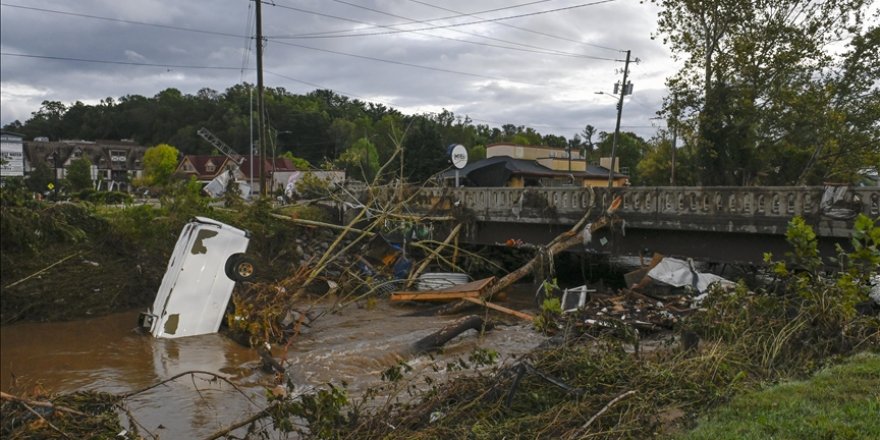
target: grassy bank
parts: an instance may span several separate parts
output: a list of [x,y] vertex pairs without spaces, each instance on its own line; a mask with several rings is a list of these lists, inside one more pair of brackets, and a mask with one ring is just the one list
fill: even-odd
[[749,392],[736,397],[727,405],[700,419],[696,429],[676,437],[677,440],[722,439],[738,440],[789,439],[880,439],[880,355],[873,353],[864,353],[853,357],[842,364],[824,369],[808,380],[783,383],[760,391]]
[[126,219],[134,221],[137,213],[131,209],[99,210],[84,204],[60,203],[25,206],[3,206],[2,213],[2,297],[0,320],[4,324],[21,320],[38,321],[52,321],[99,315],[142,306],[151,300],[164,270],[163,258],[166,258],[174,239],[168,240],[170,229],[151,222],[139,227],[125,228]]
[[[0,323],[7,324],[18,321],[56,321],[95,316],[117,311],[145,307],[152,302],[165,271],[170,254],[184,224],[195,216],[209,217],[251,231],[251,239],[247,252],[258,259],[260,279],[271,280],[288,276],[300,257],[293,252],[296,238],[313,237],[317,234],[273,217],[270,200],[260,200],[248,205],[236,199],[226,208],[209,207],[210,200],[201,196],[198,185],[180,182],[169,188],[158,204],[134,204],[104,205],[82,200],[56,203],[35,201],[9,188],[0,189],[0,239],[0,298]],[[299,218],[327,220],[327,213],[317,206],[295,212]]]

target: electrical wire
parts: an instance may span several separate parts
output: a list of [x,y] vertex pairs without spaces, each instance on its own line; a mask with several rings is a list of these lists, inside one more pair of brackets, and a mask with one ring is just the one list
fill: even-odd
[[339,55],[368,60],[415,68],[454,74],[466,76],[501,81],[505,81],[534,86],[542,87],[545,85],[530,83],[522,81],[481,74],[434,67],[398,61],[343,52],[327,49],[319,48],[281,41],[275,41],[276,44],[300,48]]
[[[450,31],[479,38],[513,45],[531,49],[531,50],[467,40],[460,39],[418,32],[420,34],[436,38],[484,46],[535,53],[604,60],[609,60],[608,58],[592,56],[562,51],[555,49],[549,49],[542,47],[488,36],[476,33],[464,31],[456,29],[450,29]],[[408,20],[410,24],[416,23],[421,24],[427,23],[427,20],[420,20],[360,5],[343,0],[332,0],[334,2],[380,14],[403,19]],[[394,30],[399,30],[393,26],[377,25],[367,22],[361,22],[363,23]],[[332,38],[345,37],[345,35],[333,37],[321,37],[324,38]],[[310,39],[313,37],[301,37],[304,39]]]
[[[234,70],[239,70],[241,67],[233,66],[220,66],[186,65],[158,63],[146,63],[91,59],[68,57],[49,56],[4,52],[0,52],[0,56],[9,56],[40,59],[108,64],[121,65],[170,68],[191,69]],[[269,70],[263,71],[272,75],[319,89],[330,90],[334,90],[333,88],[323,85],[303,80]],[[396,105],[371,98],[367,98],[359,95],[342,90],[336,89],[336,93],[340,93],[347,96],[356,98],[368,103],[377,103],[393,109]],[[500,126],[512,123],[510,122],[501,122],[472,117],[468,114],[464,115],[473,121],[495,124]],[[521,125],[563,129],[579,129],[579,127],[567,127],[536,123],[521,124]],[[652,126],[620,126],[623,128],[655,128]],[[252,67],[246,70],[254,70]]]
[[250,44],[251,40],[250,36],[252,31],[252,25],[255,25],[255,20],[252,21],[253,14],[252,13],[253,3],[248,2],[247,20],[245,30],[244,49],[242,55],[242,62],[239,82],[244,82],[244,73],[247,68],[250,57]]
[[[625,52],[622,50],[613,48],[592,43],[584,42],[577,40],[563,37],[514,25],[502,22],[495,23],[496,24],[510,28],[538,35],[540,35],[560,40],[607,50],[617,52]],[[411,2],[438,9],[459,14],[463,16],[467,16],[479,19],[485,19],[477,14],[483,14],[481,13],[464,13],[459,11],[433,4],[418,0],[409,0]]]
[[[366,103],[374,103],[383,105],[388,108],[393,109],[397,106],[393,104],[366,97],[353,93],[300,79],[276,72],[263,69],[264,72],[275,76],[322,90],[330,90],[348,97],[358,99]],[[580,130],[584,127],[571,127],[537,123],[519,124],[514,124],[510,121],[506,122],[502,122],[474,117],[468,114],[463,115],[472,121],[490,124],[494,124],[500,127],[504,125],[510,124],[518,126],[543,127],[554,129]],[[653,128],[649,126],[621,126],[621,128]]]
[[[538,0],[525,3],[501,7],[476,12],[473,14],[481,14],[522,7],[540,3],[544,3],[552,0]],[[294,35],[290,37],[299,37],[309,35],[319,35],[352,32],[352,29],[346,29],[342,30],[336,30],[310,33]],[[456,14],[458,15],[453,15],[424,20],[426,23],[446,20],[464,17],[468,14]],[[398,23],[386,25],[380,25],[376,24],[370,26],[372,28],[394,27],[410,24],[410,21],[406,23]],[[361,30],[368,30],[370,28],[360,29]],[[304,12],[312,12],[310,11],[301,11]]]
[[[429,30],[444,29],[466,26],[485,23],[491,23],[513,19],[546,14],[556,12],[581,8],[591,6],[595,6],[616,1],[617,0],[598,0],[592,2],[574,5],[565,7],[495,18],[479,20],[461,23],[456,23],[404,30],[396,30],[368,33],[355,33],[333,36],[333,38],[344,37],[360,37],[378,35],[388,35],[392,34],[416,32]],[[344,20],[350,22],[355,21],[350,19],[302,9],[288,6],[275,4],[272,6],[308,13],[313,13],[317,15]],[[273,36],[274,39],[297,39],[302,37],[294,36]],[[323,38],[320,36],[316,36],[312,38]]]
[[170,68],[193,69],[232,70],[239,70],[241,67],[233,66],[216,66],[194,65],[167,64],[163,63],[154,63],[132,62],[80,58],[29,54],[4,52],[0,52],[0,56],[8,56],[28,58],[52,60],[69,61],[93,63],[121,65],[126,65],[141,66]]
[[65,11],[34,7],[5,3],[0,3],[0,6],[15,8],[26,10],[85,18],[99,20],[122,23],[173,30],[211,35],[238,38],[249,38],[246,36],[233,34],[229,33],[199,29],[153,23],[122,19]]
[[[18,53],[0,52],[1,56],[8,56],[52,60],[106,64],[187,69],[240,70],[242,74],[246,70],[255,70],[246,66],[250,51],[250,30],[253,25],[249,8],[247,30],[246,35],[239,35],[235,34],[130,20],[119,19],[94,15],[40,8],[4,3],[0,5],[13,8],[115,22],[212,35],[246,39],[247,43],[241,67],[174,64],[106,60]],[[488,79],[525,83],[491,76],[432,67],[370,57],[276,41],[280,44],[336,54],[418,68]],[[555,9],[492,19],[485,19],[478,21],[431,27],[430,29],[438,29],[463,26],[487,22],[493,22],[497,23],[503,20],[542,14],[610,2],[615,0],[605,0]],[[289,80],[321,88],[325,87],[272,72],[266,72]],[[542,0],[528,3],[494,9],[497,10],[508,9],[530,4],[542,3]],[[499,124],[500,122],[474,118],[470,120]],[[327,15],[329,14],[318,14],[349,21],[353,20]],[[395,33],[420,31],[418,29],[393,32]],[[436,21],[441,19],[425,20],[426,21]],[[571,54],[576,56],[587,57],[583,55]],[[385,102],[385,106],[394,107]],[[529,124],[540,126],[545,124]],[[357,95],[346,93],[351,96]],[[392,32],[383,32],[387,34]],[[606,59],[616,61],[620,60]]]

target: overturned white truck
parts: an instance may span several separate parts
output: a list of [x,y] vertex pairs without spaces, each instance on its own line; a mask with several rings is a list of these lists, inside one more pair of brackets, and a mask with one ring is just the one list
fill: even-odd
[[208,218],[196,217],[185,225],[175,246],[152,307],[139,316],[139,325],[157,338],[176,338],[217,332],[222,322],[235,283],[239,281],[253,281],[256,265],[252,258],[244,254],[249,244],[249,232]]

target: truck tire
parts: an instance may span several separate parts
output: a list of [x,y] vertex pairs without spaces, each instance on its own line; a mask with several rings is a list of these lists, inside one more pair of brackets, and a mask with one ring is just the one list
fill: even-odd
[[225,267],[225,272],[228,277],[234,281],[239,282],[250,282],[254,280],[256,276],[256,259],[242,253],[238,253],[230,256],[227,260]]

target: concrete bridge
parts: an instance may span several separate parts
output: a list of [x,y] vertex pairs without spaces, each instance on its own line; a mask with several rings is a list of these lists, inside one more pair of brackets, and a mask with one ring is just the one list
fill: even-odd
[[502,243],[511,238],[534,244],[543,244],[570,227],[591,208],[593,217],[598,217],[616,196],[622,196],[622,204],[615,214],[620,220],[615,226],[597,232],[586,251],[626,255],[637,255],[647,249],[671,255],[685,256],[708,261],[740,263],[761,263],[764,251],[780,256],[788,249],[784,236],[789,221],[795,216],[801,216],[813,227],[819,237],[823,255],[834,256],[834,243],[845,244],[851,232],[855,214],[862,213],[872,218],[880,218],[880,187],[841,188],[832,209],[820,204],[826,189],[822,187],[639,187],[617,188],[561,188],[425,188],[420,190],[411,209],[424,214],[452,214],[473,224],[465,238],[472,243],[487,244]]

